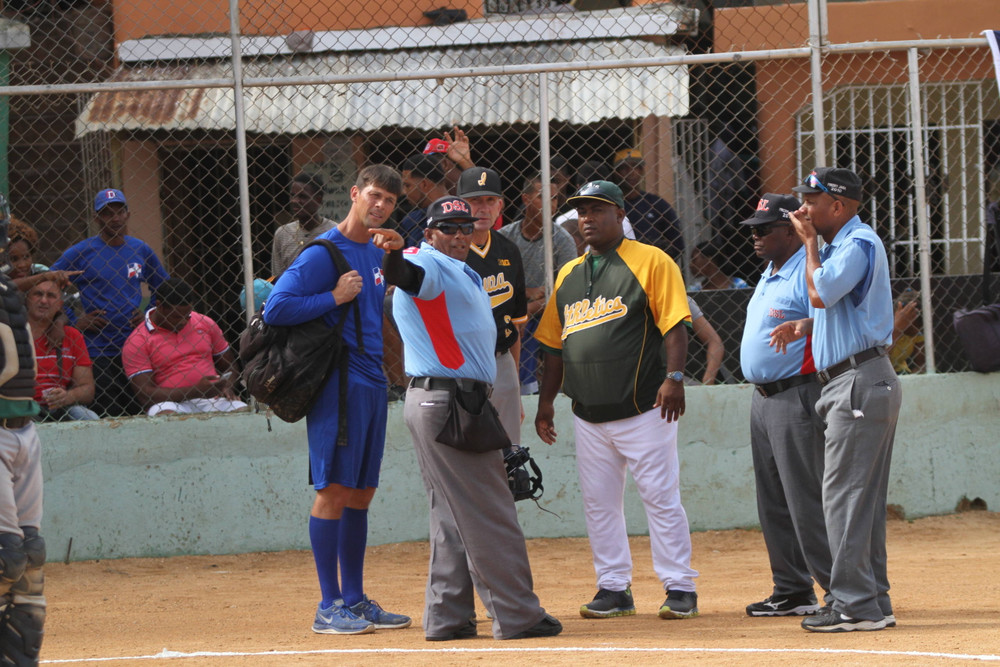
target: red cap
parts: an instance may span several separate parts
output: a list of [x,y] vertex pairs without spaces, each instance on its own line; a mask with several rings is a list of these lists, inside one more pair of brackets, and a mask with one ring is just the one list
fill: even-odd
[[427,143],[423,151],[424,154],[442,153],[446,153],[449,147],[449,143],[445,140],[434,138]]

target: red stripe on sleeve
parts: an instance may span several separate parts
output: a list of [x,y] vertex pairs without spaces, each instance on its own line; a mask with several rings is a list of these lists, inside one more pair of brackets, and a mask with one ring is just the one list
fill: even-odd
[[439,296],[429,300],[414,299],[429,335],[431,342],[440,362],[447,368],[456,369],[462,366],[465,361],[464,357],[454,333],[448,313],[445,294],[443,291]]

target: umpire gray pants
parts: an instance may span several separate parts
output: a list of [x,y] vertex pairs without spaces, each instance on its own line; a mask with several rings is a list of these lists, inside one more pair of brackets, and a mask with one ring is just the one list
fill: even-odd
[[822,487],[824,464],[824,424],[814,408],[822,390],[816,381],[793,387],[767,398],[755,391],[752,399],[750,428],[758,513],[771,567],[774,597],[813,591],[813,579],[826,591],[830,584],[831,558],[823,512]]
[[518,363],[509,350],[496,357],[496,376],[490,398],[513,445],[521,445],[520,431],[521,427],[521,405],[520,384],[518,370]]
[[546,614],[533,590],[533,583],[524,537],[519,525],[500,450],[483,453],[463,452],[436,442],[448,414],[449,391],[429,390],[411,386],[406,395],[404,417],[413,439],[417,459],[430,504],[430,559],[423,624],[426,637],[446,635],[466,626],[474,614],[474,589],[493,618],[493,636],[497,639],[507,638],[537,624]]
[[895,431],[902,398],[901,385],[886,355],[865,362],[833,379],[823,387],[816,409],[825,422],[825,468],[823,482],[823,504],[832,559],[830,590],[835,610],[854,618],[877,621],[892,613],[887,572],[886,541],[886,510],[888,478]]

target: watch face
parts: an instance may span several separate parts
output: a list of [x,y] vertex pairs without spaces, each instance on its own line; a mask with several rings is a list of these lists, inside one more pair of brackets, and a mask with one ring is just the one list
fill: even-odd
[[674,381],[681,382],[683,381],[684,377],[683,373],[679,371],[675,371],[667,374],[667,378]]

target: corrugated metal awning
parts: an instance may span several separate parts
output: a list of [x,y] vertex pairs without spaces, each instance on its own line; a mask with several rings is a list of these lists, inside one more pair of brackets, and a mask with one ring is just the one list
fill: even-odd
[[[505,75],[309,85],[245,87],[247,131],[258,133],[292,133],[370,130],[391,126],[432,129],[455,124],[537,123],[539,108],[536,74]],[[660,58],[685,54],[682,47],[659,45],[643,39],[616,39],[453,48],[274,56],[243,61],[244,80],[304,76],[316,78],[389,74],[547,63],[572,63]],[[635,118],[649,115],[676,116],[688,114],[688,74],[686,65],[671,65],[625,69],[579,70],[549,73],[549,102],[553,120],[585,125],[608,118]],[[232,89],[207,87],[166,90],[117,91],[94,94],[77,120],[77,136],[97,131],[180,129],[231,130],[236,126]],[[152,63],[122,67],[111,81],[173,81],[232,78],[230,61],[190,62],[179,64]]]

